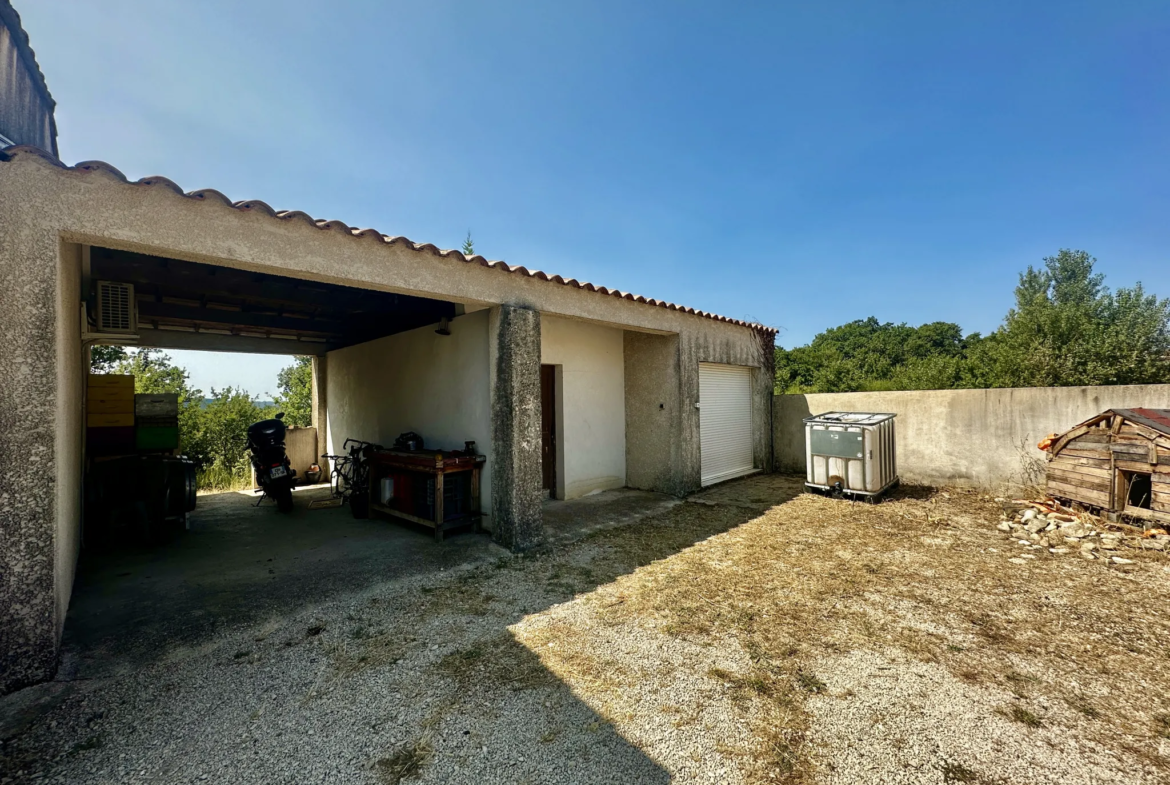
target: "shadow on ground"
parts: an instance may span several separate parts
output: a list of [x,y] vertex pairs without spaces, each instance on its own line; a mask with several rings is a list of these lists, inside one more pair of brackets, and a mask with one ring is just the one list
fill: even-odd
[[329,499],[328,488],[299,490],[292,514],[280,514],[268,499],[257,508],[252,494],[231,492],[199,496],[196,511],[189,516],[190,529],[170,543],[157,547],[82,552],[63,638],[63,678],[93,678],[149,664],[177,645],[195,646],[225,630],[304,608],[383,582],[451,568],[499,552],[486,535],[451,536],[447,543],[437,543],[418,528],[381,519],[355,520],[347,506],[309,509],[310,501]]
[[519,621],[740,524],[801,492],[800,479],[772,475],[722,485],[681,501],[660,495],[624,490],[545,506],[550,545],[519,557],[506,553],[483,534],[454,535],[437,544],[425,531],[385,520],[354,521],[346,508],[308,510],[306,494],[298,495],[296,512],[286,517],[237,493],[201,497],[189,532],[163,548],[83,557],[66,626],[64,667],[44,711],[31,713],[4,743],[0,774],[65,781],[397,782],[414,777],[426,782],[669,782],[672,773],[618,734],[609,721],[573,695],[507,628]]

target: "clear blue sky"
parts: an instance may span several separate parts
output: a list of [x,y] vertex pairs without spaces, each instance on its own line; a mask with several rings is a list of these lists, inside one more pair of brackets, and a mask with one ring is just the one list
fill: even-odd
[[[186,189],[203,187],[454,248],[470,228],[478,251],[487,256],[779,327],[782,345],[800,345],[825,328],[868,315],[895,322],[957,321],[967,331],[991,331],[1009,308],[1017,272],[1064,246],[1089,250],[1113,287],[1141,282],[1170,297],[1170,2],[1159,2],[781,3],[482,2],[159,2],[155,0],[15,0],[59,107],[60,149],[64,160],[105,159],[131,177],[165,174]],[[280,363],[183,358],[204,387],[234,379],[263,395]]]

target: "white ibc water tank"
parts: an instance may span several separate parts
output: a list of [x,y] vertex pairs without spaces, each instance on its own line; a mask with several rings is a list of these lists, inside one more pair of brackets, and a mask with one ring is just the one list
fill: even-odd
[[830,412],[804,419],[806,440],[807,486],[822,490],[835,490],[864,495],[879,495],[898,481],[897,469],[894,413]]

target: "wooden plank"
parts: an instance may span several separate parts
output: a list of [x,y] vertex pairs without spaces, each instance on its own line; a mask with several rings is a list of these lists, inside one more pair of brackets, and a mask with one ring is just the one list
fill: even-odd
[[1158,430],[1142,424],[1127,421],[1126,425],[1123,429],[1122,434],[1135,434],[1150,440],[1165,435]]
[[1107,432],[1092,432],[1083,435],[1071,440],[1069,446],[1081,444],[1098,443],[1107,443],[1111,441],[1111,435]]
[[1115,454],[1130,454],[1147,456],[1149,452],[1148,442],[1143,444],[1133,443],[1113,442],[1109,447],[1111,452]]
[[1048,471],[1054,471],[1071,476],[1082,477],[1088,481],[1098,481],[1109,482],[1113,476],[1111,470],[1092,467],[1063,465],[1055,463],[1049,464]]
[[1052,446],[1051,451],[1054,455],[1059,454],[1066,448],[1071,441],[1082,435],[1089,433],[1093,426],[1108,416],[1103,414],[1096,417],[1091,420],[1072,429],[1061,436]]
[[1111,453],[1108,449],[1096,450],[1092,450],[1076,448],[1067,448],[1062,451],[1054,454],[1060,456],[1092,458],[1102,460],[1108,460]]
[[1060,482],[1068,485],[1101,492],[1107,494],[1111,489],[1111,484],[1108,478],[1095,477],[1057,470],[1053,470],[1050,466],[1048,473],[1048,480]]
[[1049,493],[1058,496],[1081,502],[1093,506],[1110,508],[1110,498],[1108,493],[1081,487],[1050,479],[1047,484]]
[[1143,460],[1122,460],[1118,459],[1115,463],[1116,468],[1126,471],[1144,473],[1151,473],[1155,467]]
[[481,531],[480,518],[481,509],[480,490],[480,470],[478,466],[473,469],[471,474],[470,491],[471,496],[470,503],[470,508],[471,514],[475,515],[475,523],[474,530],[477,532]]
[[434,503],[436,528],[440,530],[445,520],[445,513],[444,474],[440,472],[435,479],[435,498]]
[[1049,466],[1049,469],[1055,469],[1065,472],[1069,472],[1108,479],[1112,477],[1112,473],[1108,466],[1085,465],[1067,462],[1060,458],[1056,458]]
[[1149,510],[1130,506],[1126,506],[1123,511],[1123,514],[1153,522],[1166,523],[1170,523],[1170,511],[1163,511]]
[[371,508],[383,513],[434,528],[437,528],[434,521],[397,510],[382,504],[371,502]]
[[1089,458],[1070,456],[1067,450],[1063,454],[1052,459],[1052,464],[1061,464],[1073,466],[1079,466],[1095,468],[1099,468],[1108,471],[1111,467],[1111,461],[1107,458]]

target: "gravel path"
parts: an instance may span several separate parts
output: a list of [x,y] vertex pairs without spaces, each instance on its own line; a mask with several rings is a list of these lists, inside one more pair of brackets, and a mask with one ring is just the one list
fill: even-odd
[[822,750],[825,783],[886,783],[900,785],[954,782],[1052,783],[1132,783],[1152,781],[1137,765],[1086,737],[1085,719],[1067,706],[1041,699],[1046,712],[1043,727],[1027,728],[1003,713],[1014,697],[1006,690],[966,685],[939,665],[914,661],[902,656],[886,657],[873,652],[859,651],[815,663],[816,673],[829,686],[826,694],[812,697],[806,704],[812,716],[810,740]]
[[[144,666],[48,687],[53,704],[0,746],[0,782],[117,783],[756,783],[1150,783],[1170,781],[1170,700],[1157,662],[1165,663],[1163,598],[1170,596],[1170,560],[1158,553],[1123,569],[1077,559],[1010,564],[981,500],[911,489],[888,504],[859,506],[794,495],[790,479],[754,478],[534,554],[515,556],[493,549],[478,561],[376,584],[317,605],[221,631],[201,645],[179,644]],[[1125,612],[1127,592],[1148,599],[1141,622]],[[868,529],[847,530],[852,516],[864,516]]]
[[[317,606],[225,631],[198,645],[179,643],[151,663],[90,679],[55,685],[57,705],[2,744],[0,782],[117,783],[524,783],[737,782],[737,768],[715,748],[726,740],[744,741],[719,682],[705,675],[710,665],[734,666],[736,656],[645,630],[596,629],[572,599],[633,566],[611,547],[603,531],[537,555],[513,556],[494,546],[480,562],[387,582]],[[552,627],[570,622],[598,634],[594,646],[629,677],[605,702],[560,679],[541,657],[554,647],[540,637]],[[697,537],[717,532],[729,524],[714,516]],[[543,649],[539,656],[521,640]]]

